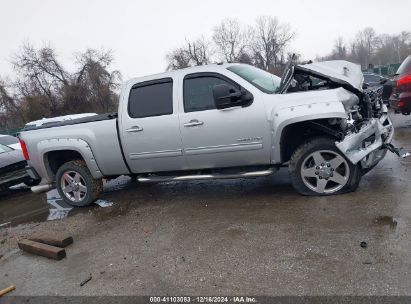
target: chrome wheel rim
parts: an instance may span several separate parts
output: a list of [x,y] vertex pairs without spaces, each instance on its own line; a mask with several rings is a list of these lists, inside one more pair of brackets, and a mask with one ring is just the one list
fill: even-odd
[[87,194],[87,189],[85,181],[81,174],[75,171],[67,171],[62,175],[60,183],[62,191],[66,198],[68,198],[70,201],[78,203],[84,200]]
[[350,169],[346,159],[336,152],[329,150],[321,150],[313,152],[306,157],[303,162],[300,171],[302,180],[307,187],[313,191],[320,194],[331,194],[336,192],[343,188],[348,182],[350,175]]

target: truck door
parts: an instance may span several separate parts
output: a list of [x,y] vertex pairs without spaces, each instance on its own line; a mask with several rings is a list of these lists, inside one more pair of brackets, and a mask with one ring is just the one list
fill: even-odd
[[258,100],[261,96],[259,92],[250,85],[245,88],[254,95],[254,101],[246,107],[237,107],[221,110],[215,109],[213,94],[213,86],[221,84],[225,84],[239,88],[244,88],[227,77],[217,73],[197,73],[186,75],[183,80],[182,92],[183,108],[180,117],[180,126],[182,134],[184,151],[191,169],[228,167],[270,164],[270,130],[262,100]]
[[123,147],[124,156],[132,172],[136,173],[180,170],[187,169],[187,164],[182,152],[182,144],[177,110],[178,106],[177,100],[176,85],[172,77],[140,82],[133,85],[127,89],[129,93],[125,92],[129,100],[122,100],[121,117],[119,122],[121,142]]

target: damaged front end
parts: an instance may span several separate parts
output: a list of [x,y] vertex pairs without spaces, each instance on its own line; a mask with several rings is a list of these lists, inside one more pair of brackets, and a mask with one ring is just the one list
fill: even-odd
[[391,143],[394,133],[394,129],[386,107],[383,102],[381,94],[382,90],[378,88],[364,90],[361,94],[359,98],[358,104],[353,105],[352,102],[346,102],[342,101],[346,109],[349,116],[345,130],[345,135],[344,139],[336,143],[337,148],[354,164],[360,163],[363,169],[373,168],[379,161],[383,159],[388,150],[403,158],[411,155],[403,149],[394,147]]
[[333,120],[331,124],[337,127],[342,137],[336,144],[337,148],[354,164],[360,163],[363,169],[368,169],[373,167],[383,158],[388,150],[403,158],[409,155],[406,151],[394,147],[391,143],[394,133],[394,128],[388,114],[387,108],[382,99],[382,88],[363,89],[363,75],[359,66],[346,61],[337,60],[315,63],[309,62],[305,64],[297,65],[289,64],[283,76],[282,92],[291,92],[327,89],[338,89],[338,96],[349,118]]

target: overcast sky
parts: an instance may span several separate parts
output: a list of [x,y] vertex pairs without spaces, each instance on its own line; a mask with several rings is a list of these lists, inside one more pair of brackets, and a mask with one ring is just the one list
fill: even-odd
[[162,72],[166,67],[165,54],[170,50],[181,45],[185,38],[195,38],[202,34],[209,36],[213,27],[225,18],[237,18],[244,24],[253,24],[257,16],[265,15],[277,16],[281,22],[289,23],[297,35],[291,46],[306,59],[325,54],[330,51],[337,36],[351,38],[359,30],[371,25],[378,32],[395,33],[405,30],[411,30],[411,0],[342,0],[338,1],[328,0],[305,1],[301,0],[180,0],[169,1],[151,0],[130,1],[122,0],[1,0],[0,34],[0,76],[13,76],[10,60],[11,56],[23,42],[29,42],[38,47],[48,43],[54,46],[66,67],[72,68],[73,52],[83,51],[88,48],[104,48],[113,50],[115,58],[114,67],[122,72],[125,80],[131,77]]

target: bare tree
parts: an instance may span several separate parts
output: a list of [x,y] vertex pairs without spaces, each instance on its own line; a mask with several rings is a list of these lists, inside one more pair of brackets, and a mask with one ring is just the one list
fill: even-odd
[[372,62],[374,52],[377,48],[379,43],[378,38],[374,29],[369,27],[363,30],[358,32],[355,38],[351,44],[351,54],[353,58],[356,62],[360,63],[363,68],[367,68]]
[[190,56],[187,50],[183,48],[179,48],[172,51],[166,55],[166,59],[168,63],[167,71],[168,70],[174,70],[184,68],[186,68],[190,66]]
[[23,117],[22,116],[18,105],[17,104],[16,99],[10,91],[10,84],[6,83],[6,81],[0,79],[0,129],[8,129],[13,128],[17,125],[22,122]]
[[211,43],[203,36],[195,40],[191,40],[187,39],[185,45],[172,51],[165,56],[168,62],[168,70],[183,68],[191,66],[196,66],[208,64],[211,62],[211,58],[213,54],[213,50],[211,48]]
[[[87,101],[93,110],[99,112],[115,111],[118,100],[118,96],[114,93],[119,87],[121,79],[121,73],[116,70],[109,72],[108,67],[112,64],[113,58],[111,50],[107,51],[98,51],[91,49],[89,49],[83,53],[77,55],[77,63],[79,69],[72,77],[71,87],[73,87],[75,92],[80,92],[83,98],[87,97]],[[71,106],[70,98],[65,103]]]
[[240,62],[244,55],[247,55],[246,50],[249,46],[250,42],[250,30],[244,29],[241,27],[237,19],[225,19],[219,25],[214,28],[213,40],[217,48],[222,60],[229,62]]
[[[45,117],[86,112],[94,112],[101,113],[111,111],[115,111],[118,100],[117,91],[121,77],[119,71],[108,71],[113,60],[112,51],[99,51],[90,49],[84,52],[75,55],[77,70],[73,73],[68,72],[59,61],[54,49],[49,46],[37,49],[30,45],[26,44],[14,56],[13,65],[18,77],[12,86],[16,94],[13,101],[15,109],[19,114],[23,121],[34,120]],[[5,108],[6,100],[9,107],[5,110],[9,113],[13,112],[10,108],[11,101],[1,89],[5,85],[0,85],[1,102],[0,107]]]
[[28,44],[25,44],[20,51],[14,55],[14,59],[12,63],[14,68],[18,74],[19,79],[16,83],[16,85],[23,96],[41,96],[47,100],[52,115],[57,115],[59,106],[58,92],[61,85],[65,85],[68,84],[67,74],[63,69],[56,57],[55,51],[50,47],[45,47],[37,50],[32,46]]
[[186,46],[190,59],[193,63],[195,65],[203,65],[208,64],[211,62],[211,58],[212,52],[210,48],[210,42],[203,36],[195,40],[191,41],[187,39],[186,42]]
[[347,50],[345,42],[343,37],[339,36],[335,41],[333,53],[333,59],[347,59]]
[[276,17],[266,16],[258,17],[254,31],[254,36],[253,47],[252,45],[256,65],[268,71],[273,71],[277,67],[283,63],[282,60],[284,56],[286,48],[295,35],[288,24],[280,24]]

